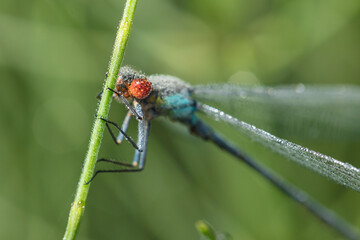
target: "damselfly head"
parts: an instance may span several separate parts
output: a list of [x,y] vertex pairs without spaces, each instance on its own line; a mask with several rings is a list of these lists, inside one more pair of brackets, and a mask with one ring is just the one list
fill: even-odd
[[126,98],[144,99],[145,98],[150,94],[152,89],[151,87],[152,83],[148,81],[145,75],[129,67],[126,66],[121,68],[119,74],[116,85],[115,90],[120,93]]

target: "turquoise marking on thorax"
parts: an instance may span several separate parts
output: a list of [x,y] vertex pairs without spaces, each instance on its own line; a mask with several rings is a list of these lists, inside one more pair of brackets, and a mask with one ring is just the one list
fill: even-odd
[[195,106],[194,107],[194,102],[186,96],[182,94],[176,94],[164,98],[164,105],[163,107],[168,110],[168,113],[170,117],[176,120],[192,119],[195,116],[194,113],[197,110]]

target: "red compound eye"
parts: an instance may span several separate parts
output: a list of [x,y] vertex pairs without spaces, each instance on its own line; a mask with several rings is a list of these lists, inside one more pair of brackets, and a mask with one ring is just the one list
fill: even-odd
[[145,79],[137,79],[133,80],[129,88],[129,90],[132,96],[138,99],[143,99],[147,97],[151,92],[151,86],[152,84]]

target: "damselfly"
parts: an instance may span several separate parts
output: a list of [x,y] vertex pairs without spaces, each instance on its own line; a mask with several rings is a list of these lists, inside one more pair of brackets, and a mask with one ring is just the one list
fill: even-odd
[[[359,239],[357,232],[346,222],[329,210],[319,204],[303,191],[284,181],[276,174],[255,161],[234,145],[223,138],[197,116],[196,112],[202,112],[214,119],[228,123],[255,140],[260,142],[274,151],[308,168],[356,191],[360,191],[360,170],[352,165],[341,162],[333,158],[311,150],[286,140],[277,137],[269,133],[210,106],[196,101],[194,97],[206,97],[214,100],[226,97],[237,101],[253,98],[262,99],[266,101],[280,101],[286,99],[291,106],[291,99],[302,98],[304,102],[312,101],[311,97],[326,100],[333,109],[334,115],[339,108],[346,114],[344,107],[336,96],[340,94],[348,102],[360,105],[360,90],[354,87],[324,87],[320,88],[314,87],[307,88],[301,85],[296,87],[265,88],[261,87],[251,88],[232,85],[192,86],[175,77],[166,75],[153,75],[146,77],[143,73],[136,71],[129,67],[122,67],[119,74],[115,89],[106,89],[113,92],[113,97],[120,102],[124,103],[129,110],[121,127],[116,123],[98,116],[104,121],[115,143],[120,144],[124,137],[136,148],[132,164],[99,158],[98,162],[107,162],[121,166],[124,168],[112,170],[97,170],[90,181],[94,179],[97,174],[107,172],[135,172],[143,170],[145,166],[148,139],[150,128],[150,122],[155,118],[163,116],[179,122],[187,126],[192,134],[213,143],[248,165],[259,173],[285,194],[301,204],[324,222],[335,229],[347,239]],[[135,116],[138,122],[138,135],[136,144],[126,133],[132,116]],[[121,132],[116,136],[111,129],[111,124]],[[355,121],[359,119],[351,119]]]

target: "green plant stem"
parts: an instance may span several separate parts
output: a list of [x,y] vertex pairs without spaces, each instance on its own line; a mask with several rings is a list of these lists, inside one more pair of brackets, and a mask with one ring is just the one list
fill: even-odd
[[[105,123],[98,118],[96,118],[94,123],[89,146],[78,185],[74,201],[71,206],[66,231],[62,240],[69,240],[75,238],[86,204],[86,200],[91,183],[85,185],[91,178],[94,172],[97,158],[100,147],[103,134],[105,127]],[[136,6],[138,0],[127,0],[125,7],[123,16],[119,26],[109,67],[108,76],[104,88],[101,101],[97,112],[97,116],[107,118],[112,98],[112,92],[107,89],[108,87],[112,89],[114,88],[124,52],[129,35]]]

